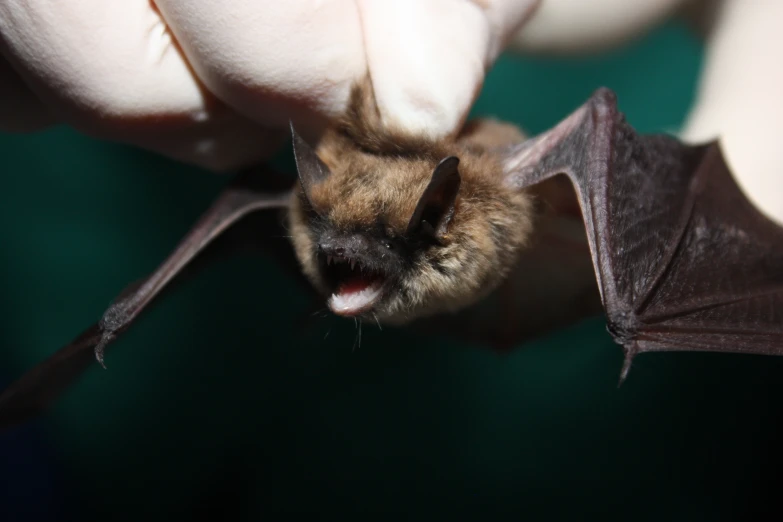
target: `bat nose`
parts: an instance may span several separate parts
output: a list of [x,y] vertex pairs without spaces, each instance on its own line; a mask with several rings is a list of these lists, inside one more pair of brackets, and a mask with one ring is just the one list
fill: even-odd
[[341,246],[337,246],[332,242],[321,242],[319,245],[320,250],[327,255],[345,257],[345,248]]
[[356,235],[351,236],[332,238],[324,238],[319,241],[319,250],[326,255],[344,257],[353,257],[365,253],[367,249],[367,242],[362,236]]
[[319,250],[326,255],[344,257],[346,254],[346,249],[344,245],[344,242],[337,239],[331,238],[322,239],[319,243]]

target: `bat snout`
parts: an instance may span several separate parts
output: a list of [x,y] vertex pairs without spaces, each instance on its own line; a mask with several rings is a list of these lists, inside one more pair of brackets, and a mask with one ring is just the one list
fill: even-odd
[[370,247],[367,240],[359,235],[353,235],[345,237],[331,237],[323,238],[319,241],[318,246],[319,252],[328,256],[340,258],[360,258],[367,255]]
[[346,252],[344,247],[333,242],[321,242],[318,246],[320,252],[326,255],[336,257],[345,257]]

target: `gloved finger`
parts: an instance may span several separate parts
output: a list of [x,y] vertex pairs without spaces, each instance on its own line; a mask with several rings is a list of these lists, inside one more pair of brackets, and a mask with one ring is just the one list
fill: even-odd
[[477,1],[450,0],[377,2],[366,0],[333,0],[261,3],[250,0],[235,0],[229,8],[210,0],[159,0],[159,5],[192,64],[209,89],[242,114],[283,127],[291,115],[316,127],[344,112],[352,85],[369,72],[383,122],[411,134],[445,135],[455,131],[464,118],[481,85],[486,67],[497,55],[508,32],[516,28],[537,0],[491,0]]
[[780,145],[780,137],[783,133],[783,104],[780,97],[783,89],[783,34],[780,29],[780,22],[783,18],[783,2],[749,2],[745,0],[725,0],[718,12],[708,39],[707,54],[696,103],[681,134],[686,140],[698,142],[719,138],[723,150],[732,169],[746,193],[765,213],[783,223],[783,150]]
[[605,49],[641,35],[650,28],[659,23],[685,4],[688,0],[543,0],[527,23],[514,36],[509,45],[509,51],[525,53],[570,53],[593,52]]
[[11,132],[29,132],[42,129],[53,123],[54,119],[45,107],[13,69],[9,63],[0,56],[0,130]]
[[211,97],[194,76],[159,14],[149,0],[70,0],[66,2],[52,2],[44,0],[4,0],[0,5],[0,51],[55,117],[89,134],[142,146],[181,160],[220,170],[256,161],[269,153],[269,132],[238,115]]
[[[341,114],[346,105],[352,83],[363,76],[366,70],[363,41],[357,4],[354,0],[315,0],[291,2],[260,2],[253,0],[235,0],[229,5],[209,0],[158,0],[159,7],[197,74],[210,91],[237,111],[257,121],[284,129],[292,116],[297,122],[298,131],[306,135],[311,132],[306,126],[318,127]],[[320,115],[322,121],[314,121]]]
[[537,4],[536,0],[490,0],[466,2],[457,0],[398,0],[394,2],[376,2],[365,0],[360,3],[368,64],[381,117],[385,124],[415,135],[424,135],[437,138],[453,133],[461,127],[482,86],[486,71],[501,52],[511,34],[523,24]]

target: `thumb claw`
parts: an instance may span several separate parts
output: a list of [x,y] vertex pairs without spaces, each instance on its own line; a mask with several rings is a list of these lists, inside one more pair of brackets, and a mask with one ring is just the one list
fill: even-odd
[[627,377],[631,367],[632,361],[635,356],[637,352],[635,344],[630,347],[625,347],[624,345],[625,356],[623,364],[618,382],[618,388],[624,383]]
[[94,349],[95,356],[97,361],[103,369],[107,369],[107,368],[104,362],[104,357],[105,349],[109,343],[113,341],[115,337],[113,334],[108,333],[104,333],[101,339]]

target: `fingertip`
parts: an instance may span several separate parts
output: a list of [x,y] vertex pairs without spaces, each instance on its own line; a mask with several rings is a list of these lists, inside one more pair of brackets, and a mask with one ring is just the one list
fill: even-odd
[[223,4],[205,0],[194,0],[186,3],[173,0],[160,0],[158,4],[166,19],[177,35],[190,62],[210,91],[239,113],[270,126],[285,128],[293,116],[304,115],[306,119],[339,117],[345,109],[352,84],[367,72],[356,2],[348,0],[261,3],[250,0],[235,0],[227,10]]
[[383,124],[409,133],[436,139],[455,134],[462,126],[473,103],[480,92],[486,71],[500,53],[510,33],[520,26],[534,10],[539,0],[489,0],[469,2],[458,2],[451,0],[432,0],[428,2],[413,0],[401,0],[393,2],[361,2],[361,12],[369,70]]
[[397,2],[367,2],[362,4],[362,16],[368,65],[378,107],[384,125],[396,128],[413,135],[421,135],[436,139],[454,133],[461,125],[481,86],[486,66],[490,32],[488,22],[481,9],[471,2],[453,2],[446,0],[427,2],[405,0]]
[[739,0],[727,0],[718,14],[709,37],[705,63],[695,104],[681,133],[683,139],[690,142],[701,142],[719,138],[726,159],[735,177],[747,195],[765,214],[783,224],[783,158],[779,148],[779,137],[783,132],[783,106],[780,102],[780,94],[783,90],[783,71],[778,65],[783,59],[783,36],[777,28],[777,22],[783,15],[783,3],[752,3]]
[[574,53],[597,52],[638,36],[673,13],[678,7],[686,3],[686,0],[636,0],[632,2],[625,0],[593,0],[588,2],[581,0],[543,0],[530,18],[516,33],[510,41],[510,50],[522,53]]

